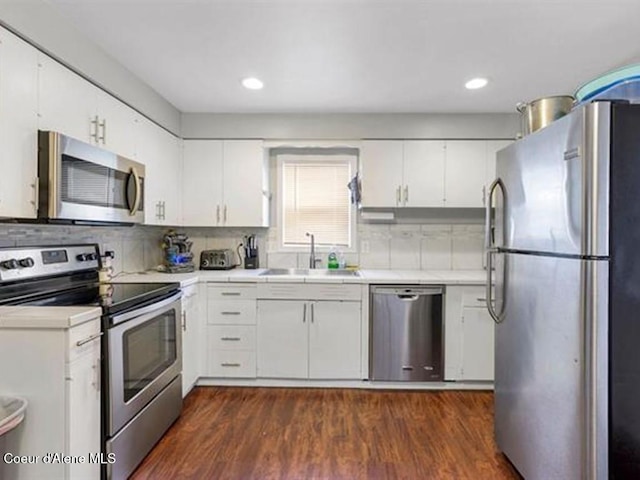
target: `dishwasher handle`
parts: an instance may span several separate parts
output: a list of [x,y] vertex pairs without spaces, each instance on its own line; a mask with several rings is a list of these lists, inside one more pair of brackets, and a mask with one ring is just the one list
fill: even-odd
[[371,287],[371,293],[375,295],[394,295],[401,299],[412,299],[412,297],[439,295],[443,294],[443,287],[418,287],[386,286],[384,287]]

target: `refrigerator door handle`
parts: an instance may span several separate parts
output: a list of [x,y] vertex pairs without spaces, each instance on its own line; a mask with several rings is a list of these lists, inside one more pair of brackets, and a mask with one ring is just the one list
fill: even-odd
[[488,189],[488,192],[486,196],[486,202],[485,207],[486,211],[485,216],[485,248],[489,249],[495,247],[495,211],[492,207],[492,201],[495,190],[499,187],[505,197],[505,191],[504,184],[500,178],[496,178],[491,184]]
[[493,254],[498,253],[498,249],[488,249],[486,253],[487,257],[486,258],[487,278],[486,285],[486,297],[485,299],[488,312],[496,324],[501,323],[504,319],[503,315],[504,311],[504,299],[503,302],[503,307],[499,313],[495,311],[493,300],[493,281],[492,277],[493,265]]

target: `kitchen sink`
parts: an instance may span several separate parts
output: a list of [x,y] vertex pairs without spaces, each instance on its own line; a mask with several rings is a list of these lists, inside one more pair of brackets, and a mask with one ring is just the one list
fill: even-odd
[[359,273],[353,270],[337,269],[293,269],[271,268],[259,274],[261,276],[316,276],[323,277],[321,276],[340,277],[358,277]]

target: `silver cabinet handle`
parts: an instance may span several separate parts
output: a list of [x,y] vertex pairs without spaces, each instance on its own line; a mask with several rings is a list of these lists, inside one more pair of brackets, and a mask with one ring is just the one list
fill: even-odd
[[100,390],[101,384],[100,365],[100,359],[98,358],[94,364],[93,363],[92,367],[94,374],[94,381],[92,381],[92,386],[94,386],[99,393]]
[[94,115],[96,116],[90,122],[93,127],[93,131],[90,133],[90,137],[93,138],[94,141],[97,145],[99,142],[99,119],[98,115]]
[[221,340],[224,341],[239,341],[242,339],[239,337],[221,337]]
[[303,306],[303,323],[306,323],[307,304],[308,303],[304,303]]
[[226,225],[227,219],[227,206],[225,203],[223,211],[223,221]]
[[314,323],[314,305],[316,304],[312,303],[310,304],[311,312],[311,323]]
[[483,186],[482,191],[482,198],[483,206],[486,206],[486,186]]
[[220,313],[222,314],[220,315],[240,315],[241,313],[242,312],[228,311],[224,311]]
[[167,202],[163,201],[161,203],[161,210],[162,220],[166,220],[166,203]]
[[401,186],[398,186],[396,190],[396,203],[398,207],[401,203]]
[[220,222],[220,205],[217,205],[216,208],[216,223],[219,224]]
[[[103,146],[106,142],[106,119],[103,119],[102,122],[98,122],[98,124],[97,124],[99,128],[102,128],[102,136],[98,136],[97,140],[102,142]],[[98,118],[97,116],[96,119]],[[98,129],[97,132],[98,134]]]
[[241,364],[239,363],[221,363],[221,366],[224,367],[241,367]]
[[405,206],[408,202],[409,198],[409,193],[408,185],[405,185],[404,190],[404,204]]
[[34,190],[34,198],[33,202],[34,208],[36,212],[37,213],[39,206],[39,177],[35,177],[34,182],[32,186]]
[[182,312],[182,327],[183,331],[185,331],[187,330],[186,321],[187,314],[186,310]]
[[221,295],[224,296],[239,296],[242,294],[239,292],[222,292]]
[[85,339],[76,342],[76,345],[79,347],[91,342],[101,337],[104,334],[101,332],[98,333],[90,336]]

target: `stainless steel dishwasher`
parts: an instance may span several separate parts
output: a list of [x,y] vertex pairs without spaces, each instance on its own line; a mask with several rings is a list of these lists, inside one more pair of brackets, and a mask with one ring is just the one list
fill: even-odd
[[439,287],[401,286],[377,286],[371,288],[371,325],[370,380],[377,381],[441,381],[443,377],[443,289]]

